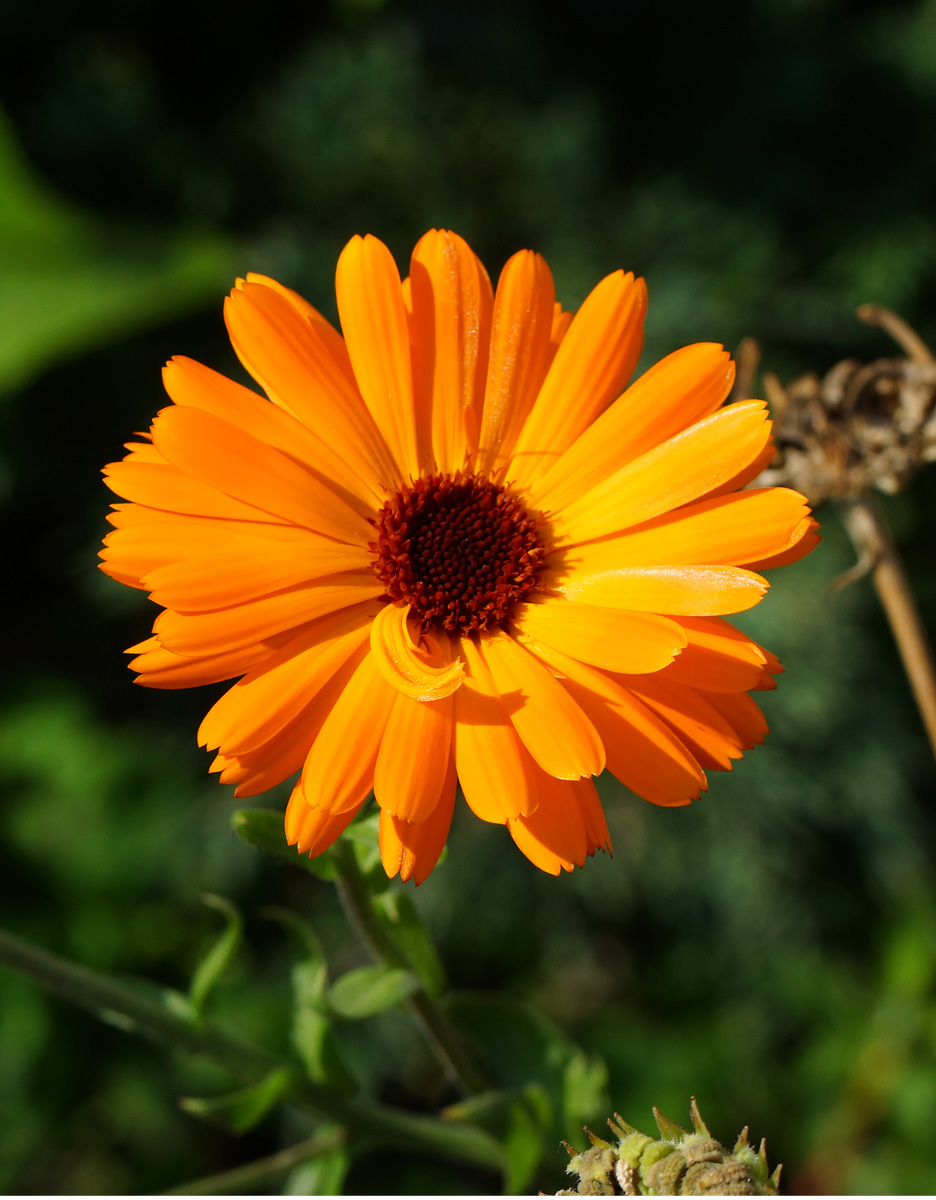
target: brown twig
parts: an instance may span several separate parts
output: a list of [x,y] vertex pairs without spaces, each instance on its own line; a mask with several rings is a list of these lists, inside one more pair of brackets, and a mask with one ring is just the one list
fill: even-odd
[[840,500],[840,508],[844,522],[857,551],[860,562],[870,562],[873,582],[892,629],[933,752],[936,757],[936,670],[931,649],[897,549],[892,539],[877,498],[872,492],[866,491],[856,498]]

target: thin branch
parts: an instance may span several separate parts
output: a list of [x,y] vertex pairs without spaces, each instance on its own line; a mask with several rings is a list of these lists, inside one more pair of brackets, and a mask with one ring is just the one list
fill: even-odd
[[293,1086],[285,1099],[322,1120],[341,1124],[354,1133],[413,1150],[456,1159],[495,1171],[504,1169],[503,1150],[493,1138],[477,1128],[413,1114],[364,1099],[345,1096],[302,1077],[297,1066],[256,1046],[245,1043],[207,1022],[178,1015],[134,987],[36,947],[0,929],[0,962],[29,976],[48,991],[129,1032],[215,1060],[246,1085],[254,1082],[278,1067],[295,1073]]
[[936,669],[928,639],[920,618],[899,554],[891,536],[876,496],[869,491],[855,499],[839,502],[842,515],[859,557],[859,562],[870,561],[872,579],[892,629],[934,756],[936,756]]
[[860,320],[874,327],[884,330],[905,352],[912,361],[918,364],[934,363],[933,355],[926,344],[912,328],[899,316],[882,305],[870,303],[858,307],[857,314]]
[[[334,844],[331,854],[338,872],[336,886],[349,923],[361,939],[376,963],[391,967],[409,967],[405,959],[383,927],[374,910],[367,885],[354,857],[353,846],[341,840]],[[465,1094],[481,1094],[490,1090],[491,1086],[473,1059],[460,1033],[432,996],[422,987],[407,998],[405,1002],[440,1064],[456,1086]]]
[[230,1170],[188,1182],[160,1193],[169,1196],[181,1195],[256,1194],[257,1185],[268,1183],[322,1154],[343,1144],[346,1139],[342,1129],[333,1129],[318,1133],[306,1140],[269,1156]]

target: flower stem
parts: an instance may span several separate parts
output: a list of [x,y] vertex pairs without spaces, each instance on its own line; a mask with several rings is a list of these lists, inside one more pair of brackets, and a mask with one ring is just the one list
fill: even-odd
[[842,501],[840,506],[845,524],[861,561],[868,561],[874,585],[892,629],[933,753],[936,758],[936,671],[930,646],[899,555],[876,496],[869,491],[854,499]]
[[[390,967],[409,967],[408,963],[384,928],[374,910],[366,880],[357,863],[352,846],[339,838],[330,851],[337,870],[336,887],[347,918],[376,963]],[[473,1059],[459,1032],[436,1000],[421,986],[405,1002],[437,1059],[454,1084],[466,1095],[488,1092],[491,1086]]]
[[342,1129],[329,1129],[272,1155],[224,1172],[191,1181],[165,1191],[162,1195],[186,1195],[249,1194],[256,1193],[258,1185],[267,1183],[320,1155],[341,1145],[346,1138]]
[[134,987],[36,947],[0,929],[0,962],[30,976],[48,991],[123,1029],[191,1053],[205,1055],[229,1070],[236,1078],[249,1085],[278,1067],[294,1072],[294,1082],[287,1101],[312,1113],[317,1119],[340,1123],[353,1133],[408,1149],[463,1161],[496,1172],[504,1167],[503,1151],[493,1138],[477,1128],[413,1114],[364,1099],[348,1097],[302,1077],[297,1067],[259,1047],[241,1041],[201,1019],[179,1015]]

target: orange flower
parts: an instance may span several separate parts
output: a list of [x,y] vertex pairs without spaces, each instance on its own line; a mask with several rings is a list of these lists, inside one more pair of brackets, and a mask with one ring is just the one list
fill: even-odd
[[117,580],[148,591],[163,610],[131,664],[147,687],[185,687],[241,677],[209,711],[199,730],[199,743],[219,751],[212,768],[243,797],[261,793],[302,770],[286,810],[286,838],[311,855],[332,844],[373,790],[380,809],[380,847],[387,873],[422,882],[434,866],[448,834],[457,785],[478,818],[504,825],[528,859],[555,875],[608,845],[608,830],[592,778],[607,766],[626,786],[657,805],[686,805],[707,787],[704,769],[726,770],[767,731],[749,691],[772,687],[778,661],[721,618],[757,604],[768,586],[756,570],[800,558],[818,541],[803,496],[782,488],[741,491],[770,459],[770,422],[760,400],[724,406],[734,369],[722,347],[704,342],[674,352],[624,390],[641,351],[645,282],[619,270],[598,284],[575,315],[561,311],[545,260],[526,250],[509,259],[493,292],[485,268],[458,235],[432,230],[419,241],[403,283],[388,249],[374,237],[352,239],[337,263],[337,298],[344,338],[300,296],[261,275],[239,281],[224,307],[233,349],[268,399],[185,357],[169,361],[163,379],[172,404],[106,473],[110,488],[132,503],[115,505],[102,568]]

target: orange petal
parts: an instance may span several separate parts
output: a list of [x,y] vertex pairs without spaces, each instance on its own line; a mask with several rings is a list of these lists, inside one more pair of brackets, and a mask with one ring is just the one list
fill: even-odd
[[628,682],[629,689],[671,727],[705,769],[732,770],[732,760],[742,758],[741,740],[723,716],[694,689],[667,681],[664,676],[658,674],[651,677],[635,677]]
[[537,764],[551,777],[568,780],[599,774],[605,767],[604,747],[592,724],[556,678],[532,655],[507,634],[497,632],[483,636],[480,642],[481,654],[517,733]]
[[391,815],[412,823],[420,823],[430,816],[439,799],[451,756],[453,705],[451,696],[434,702],[422,703],[398,693],[377,756],[374,778],[375,797],[381,808]]
[[552,276],[544,259],[530,251],[520,251],[509,259],[502,270],[494,299],[490,352],[481,425],[477,468],[479,472],[494,476],[507,461],[544,380],[555,349],[550,340],[554,316],[555,294]]
[[151,570],[144,575],[143,582],[157,604],[189,612],[200,612],[244,603],[288,587],[347,571],[367,568],[374,556],[366,549],[332,541],[310,534],[307,542],[275,542],[244,540],[207,554],[191,557]]
[[533,814],[508,821],[508,830],[516,845],[533,864],[550,874],[558,875],[560,870],[571,871],[574,865],[583,866],[588,852],[588,838],[580,804],[576,792],[577,785],[588,781],[561,781],[544,775],[539,782],[540,801]]
[[324,615],[378,596],[384,589],[370,571],[331,576],[236,606],[205,613],[178,613],[172,610],[164,610],[154,622],[154,631],[167,649],[179,655],[202,656],[226,652],[269,639],[284,631]]
[[330,356],[344,373],[356,392],[356,383],[345,343],[340,333],[320,312],[298,293],[268,276],[253,272],[248,272],[245,280],[246,284],[257,284],[271,289],[287,300],[311,326]]
[[298,853],[307,854],[311,857],[321,854],[332,845],[357,814],[361,805],[336,815],[310,806],[297,785],[291,794],[285,816],[285,837],[288,845],[296,845]]
[[227,422],[203,410],[176,406],[162,410],[153,424],[154,443],[170,463],[204,483],[257,508],[299,525],[353,544],[365,546],[373,535],[373,527],[332,490],[292,459]]
[[519,607],[514,619],[521,643],[528,638],[551,646],[582,661],[608,669],[636,673],[657,671],[671,662],[686,643],[686,635],[676,622],[658,615],[545,599]]
[[670,567],[638,567],[604,570],[589,574],[569,571],[561,581],[551,581],[555,591],[568,600],[583,604],[673,615],[683,614],[704,616],[740,612],[752,607],[762,599],[769,586],[767,581],[755,573],[736,567],[706,566],[674,566]]
[[581,663],[548,647],[537,645],[535,651],[552,669],[562,674],[566,687],[589,717],[604,742],[608,769],[633,792],[654,803],[669,806],[683,805],[698,797],[700,790],[707,787],[705,776],[694,757],[670,728],[631,692],[599,670]]
[[626,465],[552,516],[556,539],[574,544],[612,534],[691,502],[732,477],[760,453],[770,436],[770,423],[765,405],[760,400],[729,405]]
[[536,507],[555,512],[573,501],[628,463],[715,411],[729,394],[734,378],[734,366],[720,344],[700,343],[674,352],[650,368],[623,393],[618,400],[596,418],[541,479],[531,480],[531,499]]
[[447,639],[436,655],[421,649],[413,637],[408,620],[410,605],[387,604],[379,612],[371,627],[371,645],[376,664],[386,680],[406,696],[417,701],[433,701],[452,695],[461,685],[464,675],[461,659],[451,659]]
[[534,771],[539,772],[514,730],[507,712],[480,652],[470,638],[461,639],[461,648],[467,668],[467,678],[454,697],[454,749],[458,778],[466,801],[480,819],[501,824],[535,808],[537,801],[534,785]]
[[381,810],[379,828],[379,844],[382,862],[389,879],[398,874],[404,883],[413,877],[417,886],[425,880],[436,865],[449,833],[456,793],[456,775],[454,759],[451,755],[439,800],[428,817],[417,824],[412,824]]
[[562,556],[562,563],[570,573],[588,575],[608,569],[641,566],[696,564],[716,564],[742,566],[784,551],[801,539],[809,525],[809,508],[804,497],[790,489],[776,487],[746,491],[695,503],[660,516],[617,535],[575,547]]
[[258,282],[241,281],[225,302],[224,316],[233,346],[241,362],[274,401],[322,438],[361,480],[369,485],[398,482],[399,475],[390,452],[374,423],[348,370],[348,355],[340,336],[326,323],[313,321],[279,289]]
[[256,748],[272,738],[312,700],[366,641],[374,605],[364,604],[340,611],[315,622],[251,670],[216,702],[204,718],[198,732],[198,743],[211,749],[220,747],[226,756],[236,755]]
[[333,813],[340,813],[359,805],[372,788],[377,755],[397,693],[383,678],[375,663],[373,654],[368,651],[328,715],[305,763],[300,782],[303,794],[309,803]]
[[335,490],[363,516],[373,515],[383,501],[382,491],[373,478],[368,482],[359,479],[328,443],[284,409],[194,360],[177,355],[163,367],[163,382],[169,396],[177,405],[202,409],[237,426],[245,432],[297,460]]
[[562,341],[530,413],[516,439],[507,475],[520,488],[547,470],[619,393],[635,368],[643,343],[643,320],[646,309],[646,286],[643,280],[619,270],[601,281],[583,302]]
[[611,854],[612,850],[608,826],[594,780],[581,780],[573,785],[585,827],[587,843],[587,854],[592,857],[598,848]]
[[235,794],[237,798],[260,794],[279,784],[302,768],[315,741],[333,707],[340,697],[367,649],[363,646],[340,668],[333,677],[292,720],[266,741],[251,750],[244,750],[230,756],[218,755],[211,771],[221,771],[221,782],[235,784]]
[[399,273],[388,247],[369,234],[365,239],[355,235],[343,250],[337,265],[336,290],[338,309],[346,344],[361,394],[374,420],[404,477],[416,478],[420,471],[407,313],[403,298]]
[[756,561],[749,562],[743,565],[758,571],[779,567],[795,562],[809,554],[823,540],[818,532],[819,524],[814,519],[805,523],[806,527],[795,540],[791,539],[792,544],[784,551]]
[[727,622],[718,618],[708,617],[697,618],[684,616],[677,619],[686,634],[688,643],[684,651],[665,671],[666,680],[710,691],[727,692],[745,691],[758,685],[767,666],[767,658],[762,648]]
[[160,689],[183,688],[221,682],[242,674],[271,654],[269,647],[260,645],[248,646],[235,651],[201,658],[181,657],[173,654],[160,645],[155,636],[133,649],[139,653],[129,664],[130,669],[139,673],[135,682],[143,686]]
[[757,704],[750,695],[743,693],[720,693],[706,693],[705,697],[712,706],[718,710],[738,735],[743,749],[747,750],[763,743],[768,730],[767,722]]
[[123,498],[160,510],[181,514],[189,514],[215,518],[252,521],[276,521],[277,518],[251,505],[224,494],[214,487],[205,484],[173,466],[147,462],[138,462],[131,459],[111,464],[104,468],[105,483],[110,489]]
[[430,415],[427,442],[431,445],[433,469],[450,473],[464,466],[467,453],[477,448],[468,444],[466,433],[466,413],[472,412],[468,425],[477,431],[480,421],[489,346],[493,295],[487,272],[465,241],[449,231],[432,230],[421,238],[414,249],[411,264],[412,316],[415,373],[418,392],[425,400],[416,407]]

